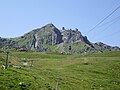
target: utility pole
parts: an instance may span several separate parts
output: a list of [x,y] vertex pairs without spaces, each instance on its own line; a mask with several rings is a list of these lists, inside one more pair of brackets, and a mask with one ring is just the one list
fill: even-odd
[[7,50],[6,52],[6,58],[5,65],[5,69],[8,69],[8,56],[9,52]]

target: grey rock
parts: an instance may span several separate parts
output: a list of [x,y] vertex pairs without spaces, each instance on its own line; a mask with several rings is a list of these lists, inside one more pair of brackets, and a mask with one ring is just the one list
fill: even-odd
[[[101,42],[93,43],[90,42],[87,38],[87,37],[82,35],[80,31],[76,28],[75,30],[69,29],[65,29],[65,27],[61,27],[63,28],[60,30],[57,28],[51,23],[39,28],[35,29],[28,33],[20,37],[7,39],[8,38],[1,38],[0,36],[0,47],[8,46],[11,47],[23,48],[28,50],[32,50],[41,52],[46,51],[50,51],[48,50],[54,51],[56,50],[61,53],[73,53],[84,54],[88,52],[100,52],[109,51],[120,50],[120,48],[116,46],[114,47],[107,45]],[[69,47],[71,47],[71,50],[69,50]]]

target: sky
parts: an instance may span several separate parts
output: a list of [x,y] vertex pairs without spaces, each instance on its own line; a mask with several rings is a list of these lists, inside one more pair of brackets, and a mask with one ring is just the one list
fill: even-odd
[[116,11],[108,18],[98,26],[94,29],[91,32],[90,30],[94,27],[100,22],[114,10],[119,6],[120,6],[120,0],[0,0],[0,37],[8,38],[12,38],[17,37],[23,35],[28,32],[32,31],[34,29],[39,28],[49,23],[52,23],[59,29],[63,27],[65,27],[67,29],[73,29],[78,28],[79,30],[83,35],[83,36],[87,36],[90,41],[95,43],[96,42],[102,42],[112,46],[118,46],[120,47],[120,9],[119,9]]

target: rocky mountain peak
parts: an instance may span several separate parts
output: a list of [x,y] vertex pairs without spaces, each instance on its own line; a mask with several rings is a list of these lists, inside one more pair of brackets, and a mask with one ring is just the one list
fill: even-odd
[[66,43],[74,43],[83,41],[88,43],[89,41],[86,36],[83,36],[80,31],[76,28],[75,30],[71,29],[67,29],[63,28],[64,29],[60,30],[63,37],[63,41]]
[[56,26],[52,23],[50,23],[44,26],[52,27],[54,27]]
[[116,50],[120,50],[120,48],[118,47],[112,47],[101,42],[97,43],[91,43],[87,38],[87,37],[82,35],[80,31],[76,28],[77,29],[67,29],[64,27],[61,28],[63,29],[59,29],[56,27],[51,23],[48,24],[40,28],[35,29],[28,33],[20,37],[16,38],[8,39],[0,38],[0,47],[8,46],[13,47],[20,47],[25,48],[29,50],[41,51],[46,51],[50,50],[52,51],[56,50],[62,52],[69,52],[69,47],[71,47],[71,53],[77,53],[82,54],[88,52],[99,52]]
[[41,29],[44,28],[44,30],[49,29],[49,30],[53,30],[56,29],[55,25],[51,23],[50,23],[46,25],[41,28]]

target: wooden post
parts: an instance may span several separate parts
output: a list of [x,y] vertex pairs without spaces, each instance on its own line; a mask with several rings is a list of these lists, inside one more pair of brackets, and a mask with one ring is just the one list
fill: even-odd
[[8,56],[9,52],[7,50],[6,52],[6,58],[5,65],[5,69],[8,69]]
[[60,78],[56,78],[56,90],[58,90],[58,86],[59,84]]
[[31,60],[31,64],[30,67],[34,66],[33,65],[33,60]]

